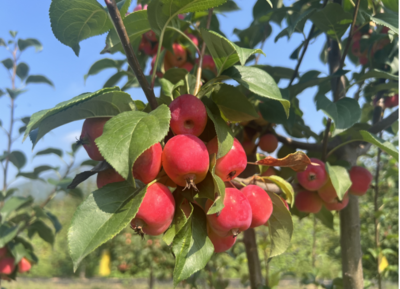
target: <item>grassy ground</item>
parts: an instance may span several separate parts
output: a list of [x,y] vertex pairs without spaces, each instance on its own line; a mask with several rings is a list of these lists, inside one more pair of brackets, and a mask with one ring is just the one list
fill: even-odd
[[[25,288],[34,289],[134,289],[148,289],[147,279],[106,279],[96,278],[83,280],[79,279],[55,278],[51,278],[47,279],[43,278],[19,278],[17,282],[2,282],[2,288],[11,289],[27,289]],[[278,288],[291,289],[315,289],[315,285],[301,286],[297,280],[281,280]],[[167,282],[165,283],[156,283],[155,288],[153,289],[173,289],[172,283]],[[234,289],[245,288],[240,284],[239,280],[231,280],[228,289]],[[398,284],[387,283],[382,287],[385,289],[393,289],[398,288]],[[178,286],[178,288],[185,288],[182,286]]]

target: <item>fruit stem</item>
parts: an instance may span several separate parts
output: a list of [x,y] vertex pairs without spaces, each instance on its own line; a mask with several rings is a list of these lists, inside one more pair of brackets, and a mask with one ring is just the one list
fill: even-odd
[[236,237],[240,232],[238,228],[235,228],[231,230],[231,231],[233,235],[233,237]]
[[190,177],[186,179],[186,185],[183,189],[182,191],[186,190],[187,189],[193,188],[194,190],[194,191],[198,192],[199,191],[195,184],[193,180],[193,177]]

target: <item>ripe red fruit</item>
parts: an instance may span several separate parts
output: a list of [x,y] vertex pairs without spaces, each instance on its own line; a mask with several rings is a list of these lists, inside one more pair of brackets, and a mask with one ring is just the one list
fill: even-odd
[[206,126],[207,122],[207,114],[206,109],[202,101],[193,95],[189,94],[185,94],[180,96],[170,103],[169,107],[171,111],[171,117],[170,126],[174,134],[189,134],[193,135],[198,136],[203,132]]
[[209,237],[214,246],[214,253],[218,253],[226,251],[232,247],[235,243],[236,239],[236,236],[231,236],[231,235],[224,237],[222,237],[215,233],[210,227],[211,226],[207,226],[208,237]]
[[100,153],[98,148],[95,142],[95,139],[102,135],[105,123],[111,118],[89,118],[84,121],[79,142],[82,144],[91,159],[97,161],[101,161],[105,159]]
[[361,196],[365,194],[369,188],[372,180],[373,178],[372,174],[366,169],[362,167],[358,166],[354,166],[350,169],[349,174],[350,178],[352,182],[352,186],[351,186],[349,191],[354,195]]
[[203,63],[202,67],[203,69],[207,69],[213,71],[216,75],[217,71],[216,66],[214,61],[212,57],[213,56],[208,55],[204,55],[203,59]]
[[392,108],[398,106],[399,102],[399,99],[398,94],[395,94],[395,95],[388,97],[387,96],[384,100],[384,104],[386,108]]
[[193,64],[189,62],[185,62],[180,68],[185,69],[189,72],[193,69]]
[[[236,236],[241,232],[246,230],[250,227],[252,220],[252,209],[250,204],[248,200],[244,194],[240,191],[235,188],[226,188],[225,191],[224,207],[219,214],[215,214],[207,215],[208,223],[217,235],[224,237],[229,236]],[[213,203],[209,198],[206,203],[206,210],[207,212]]]
[[160,171],[161,167],[162,148],[160,143],[156,143],[148,149],[141,154],[134,163],[132,171],[134,178],[139,180],[146,184],[147,184],[154,180],[157,176]]
[[273,211],[273,205],[268,193],[259,187],[255,185],[248,185],[242,189],[241,188],[241,192],[245,195],[249,202],[252,210],[252,221],[250,227],[253,228],[260,226],[266,223],[270,217]]
[[139,50],[143,51],[146,54],[150,56],[156,55],[158,47],[158,42],[152,42],[148,40],[142,34],[142,39],[139,46]]
[[256,147],[255,143],[254,142],[250,140],[247,140],[242,142],[242,146],[246,154],[246,155],[250,155],[254,153],[255,153]]
[[148,188],[142,203],[139,208],[138,212],[135,217],[131,222],[131,225],[134,230],[138,232],[154,236],[159,235],[166,231],[172,222],[175,210],[175,201],[171,192],[166,186],[160,183],[155,183],[148,187]]
[[162,155],[162,163],[166,173],[177,185],[190,188],[191,187],[197,188],[194,185],[204,180],[207,174],[209,166],[209,157],[206,146],[204,144],[200,139],[192,135],[181,134],[173,137],[165,145]]
[[7,257],[0,260],[0,273],[3,274],[7,275],[11,274],[14,270],[15,269],[15,265],[14,263],[15,259],[11,257]]
[[7,252],[7,248],[6,247],[2,247],[1,249],[0,247],[0,258],[2,258],[6,256]]
[[173,51],[173,53],[169,51],[166,51],[165,57],[165,61],[171,65],[173,67],[181,67],[186,62],[187,58],[187,53],[185,49],[181,44],[175,43],[172,45]]
[[368,61],[368,57],[364,56],[360,56],[362,57],[359,57],[359,61],[361,65],[366,65],[367,64],[369,60]]
[[324,203],[325,206],[328,210],[333,211],[339,211],[343,209],[348,205],[349,199],[348,193],[347,192],[344,196],[342,201],[340,202],[337,200],[333,201],[335,202],[328,203]]
[[331,203],[336,202],[338,197],[337,194],[337,193],[330,180],[328,181],[327,181],[325,185],[323,185],[319,190],[318,188],[318,193],[321,199],[326,203]]
[[383,26],[381,30],[381,33],[384,34],[388,34],[389,30],[389,28],[385,26]]
[[22,258],[18,265],[18,269],[19,273],[23,273],[29,271],[31,268],[31,264],[26,258]]
[[307,166],[306,170],[302,172],[298,172],[297,175],[298,180],[301,185],[302,186],[306,189],[310,191],[315,191],[319,189],[327,182],[328,178],[327,174],[325,170],[325,164],[321,161],[320,160],[315,158],[310,159],[312,163],[316,163],[316,165],[311,164]]
[[99,189],[106,185],[110,183],[119,182],[125,181],[125,179],[120,175],[112,168],[109,168],[109,169],[102,171],[98,172],[96,181],[98,189]]
[[[218,159],[217,160],[215,168],[215,173],[224,181],[229,181],[233,179],[243,172],[247,165],[247,157],[245,152],[239,141],[235,137],[231,150],[224,156]],[[218,152],[218,144],[217,137],[215,137],[207,144],[207,148],[210,155]]]
[[280,197],[282,200],[287,209],[290,210],[289,206],[286,200],[282,197]]
[[266,171],[261,174],[261,176],[271,176],[276,175],[276,172],[274,168],[270,167],[266,170]]
[[298,210],[302,212],[311,213],[318,213],[322,207],[323,202],[317,193],[318,192],[312,192],[304,190],[305,191],[301,191],[296,195],[295,200],[295,205]]
[[278,141],[277,137],[273,134],[266,134],[262,136],[261,135],[258,145],[260,149],[266,152],[271,153],[275,151],[277,149],[278,145]]
[[186,35],[190,38],[195,45],[198,46],[199,44],[198,38],[192,34],[188,33]]

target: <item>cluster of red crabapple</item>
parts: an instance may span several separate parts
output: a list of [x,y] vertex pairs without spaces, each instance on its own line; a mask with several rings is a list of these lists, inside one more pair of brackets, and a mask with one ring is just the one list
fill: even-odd
[[[4,248],[0,248],[0,278],[6,280],[10,280],[10,278],[6,275],[11,275],[14,271],[16,268],[16,264],[14,256],[13,258],[7,247],[2,247]],[[20,273],[24,273],[30,270],[31,268],[31,264],[24,256],[18,263],[18,272]]]
[[[192,189],[197,190],[196,185],[202,182],[206,177],[210,164],[210,156],[218,152],[218,141],[216,136],[206,144],[198,138],[205,129],[207,122],[207,114],[206,109],[202,101],[190,94],[178,96],[169,106],[171,113],[170,127],[174,136],[168,140],[163,149],[160,143],[156,143],[144,152],[135,162],[132,169],[133,177],[147,184],[156,179],[162,167],[171,182],[167,186],[172,187],[179,186],[189,191]],[[208,235],[214,245],[215,252],[227,251],[234,244],[239,233],[248,229],[266,224],[272,213],[273,207],[272,202],[267,192],[255,185],[249,185],[240,190],[228,186],[225,191],[224,208],[217,214],[207,215],[207,223]],[[169,188],[160,182],[156,182],[149,186],[136,216],[131,222],[131,227],[141,233],[155,236],[164,233],[168,228],[173,220],[175,209],[175,202],[174,197]],[[247,165],[247,156],[242,146],[238,140],[234,139],[233,146],[225,156],[217,159],[215,166],[215,174],[225,182],[229,182],[243,172]],[[104,160],[97,147],[94,140],[103,133],[103,127],[110,118],[91,118],[84,121],[80,140],[91,159],[98,161]],[[97,186],[100,188],[112,182],[119,182],[125,180],[113,168],[97,173]],[[190,212],[190,205],[186,199],[180,207],[188,218]],[[208,199],[204,207],[205,213],[212,206],[213,202]],[[194,200],[193,205],[199,205]]]
[[308,166],[305,171],[296,173],[299,184],[305,189],[298,192],[295,199],[295,206],[299,211],[309,213],[318,213],[321,209],[323,205],[330,211],[339,211],[343,209],[348,205],[349,199],[348,193],[358,196],[364,195],[367,191],[373,178],[372,174],[365,168],[358,166],[354,166],[350,169],[349,174],[352,184],[350,188],[341,201],[339,199],[336,191],[325,169],[325,163],[320,160],[315,158],[310,158],[312,164]]

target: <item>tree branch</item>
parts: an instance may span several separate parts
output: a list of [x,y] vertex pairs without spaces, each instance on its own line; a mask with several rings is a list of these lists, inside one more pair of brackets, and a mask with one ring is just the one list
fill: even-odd
[[308,150],[313,151],[319,151],[322,149],[322,145],[317,143],[308,143],[296,141],[278,134],[277,133],[277,137],[280,142],[286,145],[296,148]]
[[395,121],[399,119],[399,109],[398,109],[392,113],[387,117],[381,120],[375,124],[371,126],[369,130],[368,131],[375,134],[378,133],[392,125]]
[[[199,92],[201,85],[201,77],[202,71],[203,59],[205,52],[206,47],[206,43],[203,41],[201,52],[199,56],[199,61],[196,78],[196,83],[194,93],[195,96]],[[209,9],[208,17],[207,21],[206,28],[209,29],[213,12],[213,8]]]
[[124,25],[119,11],[116,4],[116,0],[105,0],[112,21],[120,39],[126,55],[128,62],[140,84],[144,92],[147,99],[152,110],[156,109],[158,105],[153,89],[149,84],[146,79],[131,45],[129,38]]
[[[302,53],[299,59],[295,69],[289,83],[288,87],[290,87],[292,84],[297,75],[301,64],[308,47],[309,43],[311,40],[315,29],[315,25],[313,24],[311,28],[307,38],[305,42],[304,47],[302,51]],[[324,0],[324,2],[322,6],[322,10],[325,7],[328,1],[326,0]]]

